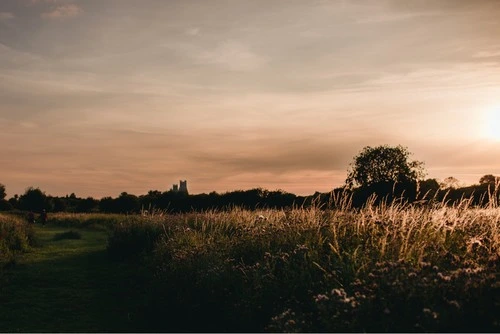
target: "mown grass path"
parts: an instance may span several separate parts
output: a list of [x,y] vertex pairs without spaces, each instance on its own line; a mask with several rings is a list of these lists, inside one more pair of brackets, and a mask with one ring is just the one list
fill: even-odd
[[3,271],[0,275],[0,332],[111,332],[140,331],[138,315],[140,313],[142,284],[139,269],[134,264],[110,260],[106,251],[107,233],[103,231],[72,229],[81,233],[82,239],[69,239],[55,240],[54,235],[70,230],[67,228],[48,226],[35,226],[39,246],[20,257],[15,265]]

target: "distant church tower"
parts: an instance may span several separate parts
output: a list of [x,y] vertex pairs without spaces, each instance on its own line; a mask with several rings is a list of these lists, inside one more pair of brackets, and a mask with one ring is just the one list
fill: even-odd
[[187,180],[180,180],[180,183],[179,192],[188,193],[187,184]]
[[174,192],[178,192],[179,190],[179,186],[177,184],[173,184],[172,191]]

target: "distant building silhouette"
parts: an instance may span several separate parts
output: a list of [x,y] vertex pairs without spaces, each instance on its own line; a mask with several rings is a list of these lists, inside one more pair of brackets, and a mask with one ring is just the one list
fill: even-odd
[[180,180],[180,181],[179,185],[175,184],[173,184],[171,191],[176,192],[186,193],[186,194],[188,193],[187,184],[187,180]]
[[187,186],[187,180],[182,181],[181,179],[180,181],[180,185],[179,192],[181,192],[188,193]]

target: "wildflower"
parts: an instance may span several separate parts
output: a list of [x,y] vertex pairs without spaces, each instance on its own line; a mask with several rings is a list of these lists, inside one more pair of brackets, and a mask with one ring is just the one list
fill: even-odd
[[437,312],[433,312],[432,310],[428,308],[424,308],[423,311],[424,314],[433,318],[433,319],[437,319],[439,315]]
[[432,265],[428,262],[420,262],[420,266],[423,268],[427,268],[431,266]]
[[352,284],[352,286],[356,287],[357,286],[362,286],[363,284],[360,279],[356,279]]
[[340,297],[345,298],[347,294],[346,293],[344,289],[340,288],[341,289],[334,289],[331,291],[331,295],[333,296],[337,296]]
[[268,218],[262,215],[259,215],[257,216],[255,221],[257,222],[261,222],[269,220],[268,219]]
[[317,303],[324,301],[328,301],[329,299],[329,297],[323,294],[319,294],[314,297],[314,301]]
[[355,298],[360,299],[366,299],[366,295],[365,295],[358,291],[356,291],[354,295],[355,295]]
[[456,307],[454,308],[460,309],[460,304],[455,300],[450,300],[452,301],[448,301],[448,304],[451,306]]
[[305,252],[309,250],[309,249],[306,245],[302,244],[298,245],[297,245],[294,251],[295,254],[301,252]]
[[450,282],[451,280],[451,276],[447,276],[443,275],[440,271],[437,275],[440,279],[446,282]]

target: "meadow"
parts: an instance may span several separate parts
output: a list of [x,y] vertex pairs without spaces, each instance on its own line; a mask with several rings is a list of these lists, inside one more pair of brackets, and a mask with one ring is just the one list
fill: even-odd
[[[498,332],[500,308],[500,209],[493,200],[487,207],[474,207],[471,200],[465,199],[451,206],[444,201],[413,205],[396,201],[389,204],[379,203],[372,199],[361,209],[353,209],[348,196],[338,196],[327,206],[299,207],[281,210],[266,209],[253,211],[238,208],[222,211],[213,210],[199,213],[169,214],[161,211],[139,215],[55,214],[48,216],[53,235],[22,253],[17,265],[3,268],[10,276],[22,270],[27,276],[37,264],[36,255],[57,244],[54,234],[68,233],[60,238],[76,252],[96,233],[101,237],[97,252],[89,253],[84,260],[72,264],[75,273],[92,266],[92,276],[126,302],[112,303],[108,292],[100,287],[88,307],[102,312],[102,308],[92,308],[93,303],[106,305],[108,314],[127,314],[117,322],[102,319],[86,329],[84,324],[52,327],[49,321],[41,330],[126,331],[186,331],[361,332],[401,331],[406,332]],[[35,234],[48,232],[35,226]],[[7,283],[2,291],[4,295],[10,288]],[[69,268],[65,275],[71,278],[72,272]],[[76,296],[86,291],[72,291]]]

